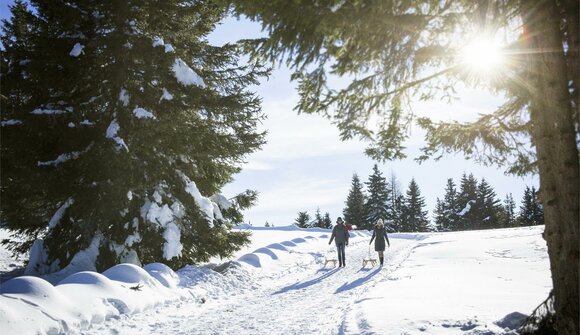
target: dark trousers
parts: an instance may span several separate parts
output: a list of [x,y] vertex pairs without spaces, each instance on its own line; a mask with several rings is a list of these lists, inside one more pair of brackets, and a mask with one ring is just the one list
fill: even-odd
[[337,249],[338,255],[339,265],[345,265],[345,244],[344,242],[342,243],[337,243]]

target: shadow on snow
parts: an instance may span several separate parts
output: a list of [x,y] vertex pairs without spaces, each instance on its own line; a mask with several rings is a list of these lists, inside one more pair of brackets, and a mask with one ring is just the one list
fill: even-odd
[[368,281],[375,275],[381,271],[382,267],[377,267],[377,269],[376,269],[371,272],[370,272],[365,276],[355,280],[355,281],[348,283],[348,282],[339,287],[335,292],[335,294],[336,294],[355,288],[364,284]]
[[335,273],[340,269],[338,268],[334,268],[336,269],[328,270],[322,269],[317,272],[324,272],[324,273],[317,277],[310,280],[304,282],[300,282],[290,285],[279,290],[273,293],[273,295],[278,294],[284,293],[289,291],[302,289],[321,282],[323,280],[329,277]]

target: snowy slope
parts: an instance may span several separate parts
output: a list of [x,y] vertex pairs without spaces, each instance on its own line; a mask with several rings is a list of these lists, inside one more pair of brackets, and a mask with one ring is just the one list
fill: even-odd
[[[22,257],[13,257],[12,253],[4,247],[5,246],[0,245],[0,279],[1,279],[8,275],[13,271],[22,270],[23,265],[23,261]],[[10,237],[10,235],[7,230],[0,229],[0,241],[1,241]]]
[[120,265],[100,274],[86,272],[70,276],[54,287],[40,278],[21,277],[2,283],[0,300],[0,327],[2,334],[63,333],[108,334],[425,334],[515,334],[509,327],[499,327],[496,323],[509,314],[508,320],[514,321],[517,312],[528,314],[546,297],[551,287],[549,267],[545,243],[541,237],[542,227],[466,232],[422,234],[391,234],[384,267],[362,268],[361,260],[369,255],[369,235],[365,232],[351,232],[351,242],[347,249],[347,266],[343,268],[322,267],[325,257],[334,257],[334,249],[328,245],[329,230],[303,230],[292,227],[270,228],[245,227],[253,232],[252,245],[239,252],[232,260],[201,266],[189,266],[175,272],[159,264],[148,265],[143,269],[130,265]]

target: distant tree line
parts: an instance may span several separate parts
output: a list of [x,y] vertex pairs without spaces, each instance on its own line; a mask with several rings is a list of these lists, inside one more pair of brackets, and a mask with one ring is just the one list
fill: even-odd
[[299,212],[297,217],[294,222],[298,227],[303,228],[312,228],[316,227],[321,228],[332,228],[332,223],[329,212],[325,212],[324,216],[321,213],[320,208],[317,208],[313,218],[309,215],[307,211]]
[[401,192],[397,178],[393,173],[387,180],[375,163],[372,173],[364,184],[366,188],[366,192],[356,172],[352,177],[351,188],[347,197],[346,206],[343,210],[345,221],[354,225],[359,229],[370,230],[379,218],[384,220],[388,232],[408,231],[419,232],[434,231],[430,223],[424,197],[422,197],[418,184],[412,179],[405,194]]
[[[375,163],[367,182],[362,183],[356,172],[352,178],[351,187],[346,200],[343,215],[346,222],[354,225],[359,229],[370,230],[379,218],[384,219],[388,232],[408,232],[451,231],[485,229],[538,225],[544,224],[543,209],[535,187],[526,187],[519,209],[516,213],[516,204],[511,193],[507,193],[503,202],[499,200],[492,186],[483,178],[479,181],[471,174],[463,174],[458,186],[452,178],[447,179],[443,199],[437,198],[436,206],[433,212],[433,221],[429,218],[425,200],[416,181],[412,179],[405,193],[401,192],[397,178],[393,173],[387,180]],[[328,212],[322,217],[318,208],[313,220],[307,212],[299,212],[295,222],[300,228],[319,227],[327,228],[332,225]]]
[[438,198],[434,214],[435,227],[439,231],[449,231],[483,229],[538,225],[544,224],[543,208],[539,200],[535,187],[526,187],[517,215],[516,212],[516,204],[511,193],[507,194],[503,202],[498,199],[491,185],[483,178],[479,181],[472,175],[463,174],[458,191],[454,181],[450,178],[447,182],[443,199]]

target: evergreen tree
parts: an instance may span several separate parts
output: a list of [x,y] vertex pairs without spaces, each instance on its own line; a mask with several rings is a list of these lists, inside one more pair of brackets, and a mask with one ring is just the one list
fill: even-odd
[[500,226],[499,219],[501,215],[501,206],[500,202],[497,198],[495,192],[483,177],[477,188],[476,215],[475,229],[484,229],[497,228]]
[[515,210],[516,204],[511,193],[507,193],[506,198],[504,199],[503,208],[504,218],[502,226],[505,227],[514,227],[516,224]]
[[477,221],[477,181],[473,174],[469,174],[469,177],[464,173],[462,176],[460,183],[460,190],[457,199],[457,208],[460,210],[456,213],[458,217],[455,230],[460,230],[473,229],[474,222]]
[[522,226],[526,226],[539,225],[544,224],[543,215],[543,209],[539,201],[535,187],[532,186],[532,188],[526,187],[523,197],[518,218],[519,224]]
[[300,212],[299,211],[298,216],[295,220],[295,223],[298,227],[303,228],[307,228],[309,223],[310,223],[311,218],[309,214],[305,211],[304,212]]
[[460,223],[460,218],[458,214],[460,211],[456,186],[452,178],[449,178],[446,185],[444,199],[442,200],[437,199],[437,203],[435,213],[436,227],[438,231],[445,231],[458,230],[458,226]]
[[401,231],[401,215],[402,201],[403,197],[400,190],[400,186],[395,174],[391,172],[390,181],[389,179],[390,191],[391,192],[390,196],[391,203],[389,207],[391,208],[391,222],[386,222],[385,227],[388,232],[396,232]]
[[324,226],[324,220],[319,207],[318,207],[315,213],[315,216],[313,221],[310,225],[310,227],[318,227],[323,228]]
[[544,219],[544,211],[542,203],[540,199],[539,198],[538,193],[534,186],[533,185],[531,191],[534,201],[534,208],[532,216],[535,225],[543,225],[545,224]]
[[429,231],[429,227],[428,212],[424,209],[426,206],[424,198],[421,196],[419,188],[413,177],[410,183],[407,191],[403,208],[402,218],[403,226],[403,231],[416,232],[425,232]]
[[386,179],[379,170],[376,163],[373,167],[373,173],[369,176],[369,180],[365,183],[367,187],[367,196],[365,204],[366,219],[365,224],[361,229],[365,229],[370,230],[379,218],[386,222],[392,222],[392,214],[390,196],[391,191]]
[[446,219],[446,215],[444,204],[438,197],[436,200],[436,206],[434,212],[434,220],[437,231],[449,231],[449,224]]
[[344,221],[353,225],[355,225],[360,229],[365,226],[366,219],[365,206],[364,207],[365,200],[365,196],[363,192],[362,185],[359,178],[357,174],[355,173],[352,178],[351,187],[346,202],[346,206],[343,211]]
[[206,38],[226,12],[210,1],[161,0],[138,3],[123,1],[46,1],[30,0],[31,12],[19,1],[12,7],[13,19],[3,24],[2,83],[1,87],[3,119],[1,137],[2,145],[1,208],[3,225],[24,237],[24,242],[10,241],[11,249],[22,252],[34,243],[32,254],[40,263],[29,264],[28,273],[45,273],[65,267],[78,252],[91,246],[98,247],[97,269],[101,270],[121,261],[164,262],[175,268],[209,259],[214,256],[227,257],[248,241],[248,233],[231,231],[231,225],[242,222],[240,210],[255,201],[256,193],[250,191],[228,200],[219,194],[249,153],[256,151],[264,142],[264,135],[256,130],[261,119],[260,100],[246,89],[266,73],[257,65],[239,65],[240,45],[230,44],[219,47],[210,45]]
[[332,221],[328,212],[326,212],[323,219],[323,224],[322,228],[327,228],[325,229],[332,228]]

